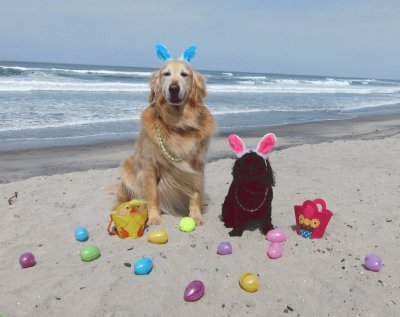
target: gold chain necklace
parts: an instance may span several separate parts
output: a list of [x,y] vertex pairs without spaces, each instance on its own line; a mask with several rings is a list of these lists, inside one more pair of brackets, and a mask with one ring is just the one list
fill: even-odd
[[236,186],[235,196],[236,200],[236,201],[240,207],[244,210],[248,212],[253,212],[259,210],[265,202],[268,194],[269,188],[267,187],[264,195],[265,195],[263,200],[260,205],[256,208],[252,209],[249,209],[245,207],[239,202],[238,195],[238,186]]
[[[176,157],[172,156],[166,148],[164,144],[164,143],[160,129],[157,123],[156,124],[156,129],[158,141],[159,141],[159,145],[165,157],[171,161],[176,162],[180,162],[185,158],[183,157]],[[158,110],[157,111],[157,119],[159,119],[160,118]]]

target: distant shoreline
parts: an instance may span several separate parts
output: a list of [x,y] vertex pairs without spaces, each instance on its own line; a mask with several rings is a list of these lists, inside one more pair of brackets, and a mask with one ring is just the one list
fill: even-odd
[[[105,142],[87,145],[79,145],[8,151],[0,151],[1,166],[0,171],[0,183],[6,183],[26,179],[31,177],[97,169],[117,168],[123,159],[133,151],[134,140],[128,141]],[[339,140],[362,139],[373,139],[382,138],[400,133],[400,115],[389,115],[385,116],[365,117],[355,119],[323,121],[251,128],[237,132],[245,141],[248,147],[255,147],[260,137],[269,132],[274,132],[278,136],[277,150],[304,144],[311,144]],[[207,160],[212,161],[233,156],[227,143],[227,133],[217,131],[212,138]]]

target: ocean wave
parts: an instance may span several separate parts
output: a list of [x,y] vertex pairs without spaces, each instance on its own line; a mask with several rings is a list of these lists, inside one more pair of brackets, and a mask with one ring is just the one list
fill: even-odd
[[237,76],[234,78],[245,80],[263,80],[267,79],[266,76]]
[[59,74],[67,74],[90,75],[104,76],[133,77],[137,77],[150,78],[153,72],[149,71],[120,71],[116,70],[94,69],[80,69],[58,68],[41,68],[33,67],[11,66],[4,66],[0,65],[0,76],[5,76],[39,74],[45,74],[49,76],[53,76]]
[[57,81],[21,80],[0,80],[0,92],[18,92],[41,91],[69,91],[92,92],[149,92],[150,89],[148,83],[131,83],[109,82],[101,82]]
[[324,80],[307,80],[287,79],[277,79],[272,82],[274,82],[278,84],[293,85],[308,85],[329,86],[350,86],[352,82],[345,80],[339,80],[328,78]]
[[400,93],[400,87],[381,87],[349,86],[346,85],[330,87],[332,86],[304,85],[277,85],[269,82],[265,82],[261,85],[251,81],[249,82],[243,82],[238,85],[222,85],[216,84],[208,85],[208,92],[215,93],[246,93],[251,94],[274,93],[301,94],[337,94],[341,93],[346,94],[396,94]]
[[9,138],[5,139],[5,141],[10,142],[19,142],[23,141],[24,142],[37,140],[38,141],[53,140],[74,139],[83,139],[100,137],[105,136],[113,136],[132,135],[136,135],[139,133],[136,131],[131,130],[133,131],[125,132],[108,132],[91,134],[79,135],[69,136],[47,137],[24,137],[23,139],[19,138]]
[[62,73],[92,75],[108,76],[129,77],[142,77],[149,78],[152,74],[152,72],[129,71],[122,71],[100,70],[91,70],[83,69],[85,70],[67,69],[63,69],[53,68],[50,70]]
[[54,123],[43,122],[31,123],[26,123],[26,121],[22,122],[18,122],[18,120],[14,121],[14,126],[0,127],[0,132],[18,131],[33,130],[38,130],[56,128],[63,128],[80,126],[98,124],[120,122],[125,122],[132,121],[141,119],[139,115],[131,115],[133,116],[116,117],[112,118],[100,119],[94,119],[96,118],[71,121],[66,122],[66,121]]

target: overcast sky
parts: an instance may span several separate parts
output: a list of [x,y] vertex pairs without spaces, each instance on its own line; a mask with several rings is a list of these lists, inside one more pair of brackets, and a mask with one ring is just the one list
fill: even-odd
[[184,48],[193,44],[198,45],[198,54],[192,62],[196,69],[320,75],[400,79],[400,0],[322,0],[318,1],[304,0],[241,0],[203,0],[199,1],[157,0],[128,1],[120,0],[0,0],[0,60],[53,62],[150,67],[158,67],[161,63],[154,56],[153,45],[158,42],[164,43],[177,58]]

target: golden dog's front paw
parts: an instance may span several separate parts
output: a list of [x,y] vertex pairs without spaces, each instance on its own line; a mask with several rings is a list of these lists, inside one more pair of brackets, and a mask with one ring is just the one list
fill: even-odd
[[190,212],[189,215],[191,218],[195,220],[196,225],[202,225],[204,224],[204,220],[200,212]]
[[147,223],[149,225],[160,225],[161,223],[161,215],[160,215],[154,214],[156,215],[149,215]]

